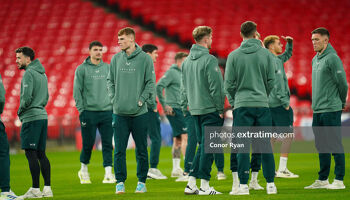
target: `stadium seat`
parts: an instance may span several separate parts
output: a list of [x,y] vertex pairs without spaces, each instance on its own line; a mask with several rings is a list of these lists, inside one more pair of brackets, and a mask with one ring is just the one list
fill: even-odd
[[[193,0],[187,0],[186,3],[176,0],[165,0],[151,1],[135,0],[131,2],[127,0],[112,0],[107,2],[111,5],[118,4],[121,11],[129,11],[132,17],[136,18],[141,17],[145,24],[154,24],[156,29],[161,30],[165,30],[169,36],[178,36],[181,42],[192,42],[193,40],[191,35],[193,28],[199,25],[210,25],[213,29],[213,39],[212,52],[225,59],[229,53],[240,45],[242,39],[240,38],[239,31],[240,24],[247,20],[252,20],[258,23],[258,30],[263,38],[268,35],[272,34],[279,35],[290,35],[295,39],[293,56],[287,63],[289,70],[289,82],[291,89],[298,90],[297,94],[303,98],[310,95],[311,91],[311,77],[307,76],[303,78],[299,75],[299,71],[303,74],[311,74],[311,60],[314,55],[310,38],[311,36],[310,32],[315,28],[321,26],[325,26],[331,31],[332,35],[331,43],[337,50],[344,63],[344,68],[347,69],[350,63],[350,58],[346,57],[349,49],[349,45],[350,41],[348,37],[343,38],[343,33],[348,31],[350,27],[350,20],[342,20],[350,18],[350,13],[347,11],[350,6],[350,1],[343,0],[328,2],[326,8],[321,1],[314,1],[310,7],[307,2],[302,0],[292,1],[277,0],[272,2],[269,0],[264,0],[257,2],[254,0],[221,0],[219,4],[216,1],[204,0],[200,2]],[[321,20],[315,20],[315,16],[318,16],[321,9],[322,11]],[[284,10],[276,16],[275,10]],[[339,21],[342,21],[342,27],[339,27]],[[306,13],[304,7],[309,7]]]
[[[88,56],[88,46],[91,41],[96,40],[100,40],[105,46],[107,51],[105,52],[104,61],[109,63],[113,55],[120,51],[117,42],[117,34],[118,30],[127,26],[133,27],[136,31],[137,37],[137,42],[141,45],[147,43],[152,43],[159,46],[159,58],[155,66],[157,77],[159,79],[159,74],[164,74],[164,68],[168,68],[173,62],[173,53],[171,58],[164,55],[169,51],[174,52],[182,50],[177,45],[169,43],[165,39],[154,36],[152,32],[142,30],[140,27],[130,24],[127,20],[118,18],[115,14],[109,13],[102,8],[96,7],[90,2],[78,0],[44,0],[20,1],[4,0],[0,11],[1,21],[3,25],[3,29],[0,33],[0,72],[2,76],[6,90],[6,104],[3,116],[6,127],[16,127],[14,124],[17,118],[17,110],[19,106],[20,84],[22,78],[23,72],[18,70],[15,61],[15,57],[14,53],[15,49],[21,46],[31,46],[35,51],[37,56],[44,65],[48,77],[50,98],[46,108],[49,115],[49,138],[58,138],[60,135],[58,128],[62,121],[64,125],[64,135],[69,134],[66,130],[73,130],[75,134],[75,127],[79,126],[78,116],[73,97],[73,80],[76,67]],[[20,27],[15,24],[21,24]]]

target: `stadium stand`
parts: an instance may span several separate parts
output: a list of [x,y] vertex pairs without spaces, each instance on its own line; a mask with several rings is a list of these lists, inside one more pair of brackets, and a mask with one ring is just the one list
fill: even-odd
[[117,34],[118,30],[127,26],[132,26],[136,30],[138,44],[152,43],[158,46],[159,50],[158,61],[155,65],[158,80],[173,62],[174,54],[181,49],[175,44],[167,42],[165,39],[155,36],[152,32],[143,30],[138,26],[130,24],[127,20],[119,18],[114,14],[108,13],[102,8],[96,7],[90,2],[78,0],[19,0],[15,1],[9,0],[1,1],[0,20],[4,28],[0,34],[0,70],[6,91],[6,103],[2,119],[6,126],[9,139],[19,139],[19,123],[17,119],[17,110],[19,106],[20,87],[23,71],[19,71],[15,62],[15,49],[21,46],[30,46],[35,50],[36,54],[45,67],[48,78],[50,99],[46,108],[49,115],[49,138],[57,138],[65,136],[73,137],[75,130],[79,126],[78,115],[72,93],[75,68],[88,56],[88,46],[91,41],[99,39],[105,46],[104,62],[109,63],[113,55],[120,51],[117,42]]
[[[144,24],[154,24],[157,30],[165,30],[169,36],[177,35],[183,43],[192,42],[191,32],[195,26],[202,25],[208,25],[212,27],[214,32],[212,51],[222,58],[226,58],[231,51],[240,45],[241,39],[239,35],[240,25],[243,21],[250,20],[255,21],[258,25],[258,29],[263,37],[271,34],[282,35],[291,35],[294,39],[294,49],[292,58],[286,64],[286,70],[289,80],[290,87],[294,94],[301,98],[310,100],[311,88],[311,59],[315,54],[312,48],[310,31],[318,27],[323,26],[330,30],[331,34],[331,43],[338,51],[339,56],[341,57],[348,77],[349,77],[350,56],[345,53],[350,50],[350,41],[348,37],[344,37],[344,32],[350,31],[350,20],[345,20],[350,17],[348,10],[350,6],[350,1],[346,0],[332,1],[320,0],[316,0],[311,3],[303,0],[290,1],[278,0],[263,0],[259,1],[251,0],[222,0],[218,1],[206,0],[199,1],[193,0],[163,0],[153,1],[135,0],[131,1],[125,0],[108,0],[109,5],[118,7],[120,11],[129,12],[133,18],[142,18]],[[343,22],[339,27],[339,21]]]
[[[79,124],[78,115],[72,95],[73,80],[75,68],[84,60],[88,52],[88,44],[93,40],[100,40],[105,46],[104,61],[109,63],[113,55],[120,50],[117,43],[117,33],[119,29],[129,25],[137,31],[137,39],[138,44],[152,43],[158,46],[159,50],[158,62],[155,64],[157,80],[161,77],[173,61],[173,57],[176,51],[189,51],[180,48],[178,44],[169,42],[163,37],[154,36],[159,32],[165,32],[168,37],[177,36],[182,44],[192,43],[191,33],[194,27],[200,25],[208,25],[213,27],[214,33],[213,53],[222,59],[226,59],[228,53],[240,45],[239,28],[241,23],[246,20],[252,20],[257,22],[259,31],[263,37],[269,34],[288,35],[294,37],[294,49],[292,58],[286,64],[286,70],[291,90],[294,95],[291,98],[291,104],[295,109],[296,117],[312,115],[310,105],[311,85],[311,60],[314,55],[310,38],[310,31],[319,26],[325,26],[331,31],[331,43],[337,50],[342,60],[349,80],[350,55],[346,54],[350,49],[350,37],[344,37],[344,32],[350,29],[350,21],[345,19],[350,18],[350,13],[346,11],[350,4],[348,0],[327,1],[327,8],[323,7],[325,0],[315,0],[312,4],[302,0],[291,1],[275,0],[262,0],[258,2],[251,0],[221,0],[219,4],[215,1],[204,0],[200,2],[193,0],[168,0],[148,1],[136,0],[131,1],[121,0],[104,0],[113,8],[119,8],[114,12],[129,12],[132,18],[141,19],[143,25],[153,24],[156,29],[152,31],[144,30],[141,26],[131,24],[127,19],[121,18],[114,13],[109,13],[103,8],[94,6],[92,2],[77,0],[4,0],[1,1],[0,20],[4,28],[0,33],[0,70],[6,90],[6,104],[2,119],[6,126],[9,138],[15,140],[19,138],[19,124],[16,113],[19,105],[20,83],[23,72],[17,69],[14,51],[18,47],[27,45],[33,48],[46,69],[49,82],[50,99],[47,108],[49,116],[49,138],[57,138],[66,136],[72,138]],[[342,19],[342,26],[337,24]],[[158,104],[158,110],[162,110]]]

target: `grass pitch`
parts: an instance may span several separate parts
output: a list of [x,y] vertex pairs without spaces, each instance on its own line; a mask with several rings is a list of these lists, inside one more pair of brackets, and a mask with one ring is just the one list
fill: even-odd
[[[54,195],[53,199],[64,200],[75,200],[82,199],[86,200],[107,199],[150,199],[154,200],[161,199],[221,199],[300,199],[304,200],[315,199],[319,200],[342,199],[346,199],[350,197],[350,180],[348,175],[345,176],[345,185],[348,187],[344,190],[331,191],[326,189],[316,190],[303,190],[304,186],[310,185],[318,177],[317,174],[319,168],[317,154],[290,154],[288,161],[288,168],[293,172],[301,176],[296,179],[284,179],[276,178],[275,181],[278,191],[278,195],[267,195],[266,190],[262,191],[251,191],[249,196],[229,196],[232,184],[232,178],[230,168],[229,154],[225,154],[225,173],[228,178],[223,181],[217,181],[215,178],[217,170],[213,165],[212,178],[210,184],[217,190],[224,193],[223,195],[211,196],[185,196],[183,192],[186,185],[184,182],[175,182],[175,178],[170,178],[170,174],[172,169],[171,148],[167,147],[162,147],[160,157],[160,163],[158,168],[169,178],[166,180],[147,180],[146,184],[148,192],[144,194],[135,194],[134,192],[137,184],[135,155],[134,150],[127,150],[127,160],[128,178],[125,183],[126,189],[126,193],[121,195],[115,195],[115,184],[102,184],[104,173],[104,169],[102,165],[102,153],[99,151],[94,151],[89,166],[89,171],[92,183],[87,185],[81,185],[78,178],[77,173],[80,168],[79,155],[79,151],[73,151],[59,152],[53,149],[49,149],[47,154],[50,160],[52,169],[52,186]],[[20,154],[11,155],[11,188],[17,195],[21,195],[25,193],[31,185],[31,178],[27,161],[22,150]],[[259,183],[266,188],[266,183],[261,173],[259,173]],[[349,154],[346,154],[346,173],[350,172],[349,161]],[[332,163],[330,182],[334,180],[334,163]],[[275,154],[276,166],[278,168],[279,155]],[[40,183],[42,190],[43,184],[43,180],[41,177]],[[201,181],[197,180],[197,186],[199,187]]]

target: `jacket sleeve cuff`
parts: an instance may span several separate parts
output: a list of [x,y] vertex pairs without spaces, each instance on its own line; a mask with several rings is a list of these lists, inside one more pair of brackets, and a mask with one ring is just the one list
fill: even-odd
[[283,102],[283,104],[282,104],[284,108],[286,108],[290,106],[290,102]]
[[85,110],[83,109],[78,109],[79,115]]
[[143,102],[141,103],[144,104],[145,103],[145,99],[142,95],[139,99],[139,101]]
[[166,104],[164,103],[160,103],[163,109],[165,108]]

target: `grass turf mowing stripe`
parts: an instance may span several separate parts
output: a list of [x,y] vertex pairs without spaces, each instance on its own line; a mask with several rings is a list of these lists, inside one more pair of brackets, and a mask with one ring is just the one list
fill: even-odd
[[[215,179],[217,170],[213,164],[212,177],[210,183],[217,191],[225,193],[223,195],[211,196],[190,196],[184,195],[184,190],[187,184],[183,182],[175,182],[175,178],[170,178],[172,168],[171,147],[162,147],[160,157],[160,162],[158,168],[169,178],[165,180],[146,180],[147,193],[143,194],[134,194],[137,184],[135,155],[134,150],[127,150],[127,160],[128,178],[125,183],[126,193],[119,196],[115,194],[115,184],[102,184],[104,173],[104,169],[102,165],[102,152],[94,150],[92,156],[91,162],[88,166],[92,184],[80,185],[77,174],[80,168],[79,156],[80,152],[75,151],[61,152],[52,152],[55,150],[48,150],[47,154],[50,160],[52,169],[52,187],[54,195],[53,199],[66,200],[85,199],[83,200],[108,199],[150,199],[154,200],[167,199],[174,199],[178,200],[183,199],[230,199],[234,198],[241,199],[300,199],[304,200],[309,199],[327,200],[331,199],[350,198],[350,180],[346,174],[345,181],[346,189],[332,191],[324,189],[312,190],[305,190],[304,187],[313,183],[318,176],[317,174],[319,167],[317,154],[290,154],[288,161],[288,169],[300,176],[298,179],[286,179],[276,178],[275,181],[278,191],[278,195],[266,195],[266,184],[261,171],[259,174],[259,184],[265,188],[263,191],[250,191],[250,196],[241,196],[233,197],[229,195],[232,185],[232,178],[230,169],[230,155],[225,153],[225,166],[224,171],[227,176],[227,180],[219,181]],[[31,186],[31,178],[27,161],[22,150],[20,154],[11,155],[11,189],[18,195],[24,194]],[[349,163],[349,154],[346,154],[346,173],[350,171]],[[334,163],[332,163],[331,171],[329,180],[332,182],[334,178]],[[279,160],[279,154],[275,154],[276,167],[277,169]],[[43,188],[43,180],[41,176],[40,183]],[[200,181],[197,179],[197,186],[200,187]]]

